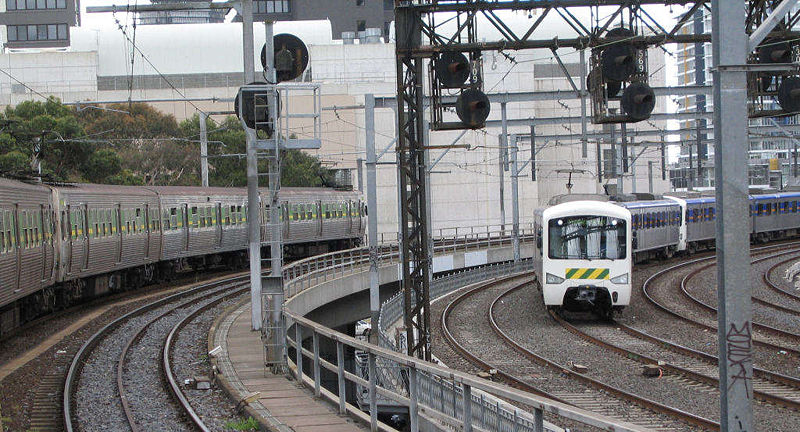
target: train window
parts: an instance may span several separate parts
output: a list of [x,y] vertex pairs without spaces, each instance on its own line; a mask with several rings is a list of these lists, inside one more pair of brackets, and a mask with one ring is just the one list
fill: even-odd
[[779,204],[775,203],[772,203],[772,207],[773,213],[777,214],[778,210],[777,212],[777,205]]
[[306,205],[307,215],[307,219],[309,220],[314,219],[314,211],[316,206],[312,204],[308,204]]

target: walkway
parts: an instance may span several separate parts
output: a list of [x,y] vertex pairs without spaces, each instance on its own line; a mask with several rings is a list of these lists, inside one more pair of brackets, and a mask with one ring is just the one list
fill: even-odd
[[256,415],[261,423],[270,427],[270,429],[285,432],[340,432],[361,431],[366,430],[348,416],[341,416],[331,404],[314,397],[312,392],[299,386],[296,382],[283,375],[275,375],[265,371],[263,347],[259,332],[250,331],[250,304],[246,303],[223,319],[214,333],[214,344],[222,348],[215,359],[222,374],[227,380],[228,391],[238,395],[240,399],[257,392],[259,394],[256,400],[250,403],[250,413]]

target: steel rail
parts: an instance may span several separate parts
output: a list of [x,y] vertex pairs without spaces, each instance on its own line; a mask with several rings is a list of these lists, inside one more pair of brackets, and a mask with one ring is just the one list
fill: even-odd
[[[682,278],[680,284],[680,289],[683,295],[706,310],[716,314],[717,308],[703,301],[690,293],[687,287],[689,280],[695,277],[701,272],[716,265],[716,262],[704,265],[693,270]],[[751,323],[754,329],[783,338],[795,340],[800,344],[800,335],[776,328],[753,320]],[[786,347],[764,340],[753,337],[754,342],[759,342],[773,348],[781,349],[796,355],[800,355],[800,351],[793,348]],[[800,253],[800,249],[789,251],[785,251],[765,258],[768,259],[788,254],[796,253]],[[757,261],[751,261],[752,264]]]
[[[497,373],[496,375],[508,383],[513,387],[570,405],[572,404],[552,394],[542,390],[534,386],[506,371],[485,361],[473,354],[457,341],[447,324],[448,319],[454,308],[468,297],[477,292],[507,281],[513,278],[506,278],[489,281],[473,288],[458,296],[447,305],[443,310],[441,315],[440,324],[443,333],[448,344],[463,357],[475,365],[485,370],[495,369]],[[528,281],[521,284],[520,286],[524,286]]]
[[[123,377],[129,349],[140,340],[148,328],[156,322],[180,309],[184,308],[199,300],[214,296],[224,291],[232,289],[239,293],[249,285],[245,282],[230,286],[225,286],[203,294],[200,298],[193,298],[177,304],[170,307],[144,324],[129,338],[118,359],[116,371],[117,390],[123,406],[123,410],[130,427],[133,432],[138,432],[140,429],[137,424],[133,411],[129,405]],[[105,336],[108,337],[112,333],[108,332]],[[198,425],[203,429],[205,425]],[[228,285],[224,283],[222,285]]]
[[500,328],[495,319],[494,309],[497,303],[504,297],[522,287],[514,287],[498,295],[489,306],[488,315],[492,328],[497,335],[514,349],[536,363],[542,364],[578,381],[609,393],[616,397],[636,404],[648,410],[668,416],[677,420],[710,430],[718,430],[720,426],[718,422],[668,406],[647,398],[639,396],[570,369],[554,361],[535,353],[518,343]]
[[[553,319],[569,332],[595,345],[617,353],[628,359],[644,364],[652,364],[700,383],[708,385],[718,391],[719,379],[690,369],[669,363],[667,363],[612,343],[591,335],[583,331],[577,326],[570,323],[551,310],[550,314]],[[788,408],[795,409],[800,409],[800,399],[796,400],[785,398],[785,397],[754,389],[754,396],[766,402],[782,405]],[[795,387],[799,397],[800,395],[800,388]],[[616,328],[620,323],[612,322]]]
[[194,425],[204,432],[212,431],[208,428],[194,409],[183,391],[180,387],[174,375],[170,358],[170,354],[173,350],[177,335],[180,331],[200,314],[217,305],[226,299],[244,292],[248,289],[249,285],[245,284],[245,288],[239,288],[216,297],[209,302],[197,308],[181,320],[172,328],[165,341],[161,356],[162,373],[169,386],[171,393],[182,409],[191,420]]
[[795,301],[800,301],[800,295],[791,292],[786,290],[782,289],[777,283],[773,282],[771,277],[773,272],[780,266],[796,259],[794,258],[790,258],[779,262],[770,267],[767,271],[762,274],[763,281],[774,291],[780,295]]
[[[648,289],[654,281],[662,277],[666,274],[679,269],[685,267],[716,259],[714,255],[705,257],[679,263],[657,272],[646,279],[642,286],[642,290],[643,294],[648,301],[664,312],[679,319],[696,326],[702,328],[716,332],[717,330],[716,326],[709,325],[685,316],[663,305],[655,299]],[[763,341],[754,338],[752,342],[756,345],[778,350],[786,348]],[[775,245],[751,248],[751,253],[758,253],[767,250],[767,252],[775,251]],[[785,248],[797,246],[800,242],[794,241],[793,242],[778,244],[778,248]]]
[[104,335],[116,329],[126,321],[132,318],[186,296],[194,294],[221,284],[231,283],[241,280],[247,280],[248,276],[236,276],[230,278],[199,285],[184,291],[160,299],[142,306],[122,316],[107,324],[88,339],[81,347],[72,360],[66,376],[63,393],[62,410],[64,426],[67,432],[78,430],[73,423],[73,406],[74,402],[73,395],[84,363],[94,349],[102,340]]

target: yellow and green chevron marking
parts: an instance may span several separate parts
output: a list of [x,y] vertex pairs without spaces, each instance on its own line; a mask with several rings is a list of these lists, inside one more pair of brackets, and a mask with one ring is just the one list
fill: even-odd
[[601,268],[566,268],[566,279],[609,279],[609,269]]

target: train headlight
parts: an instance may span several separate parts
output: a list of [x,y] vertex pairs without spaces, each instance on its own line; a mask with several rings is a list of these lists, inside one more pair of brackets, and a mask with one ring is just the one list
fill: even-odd
[[563,283],[565,279],[561,277],[548,273],[546,273],[546,283],[549,284],[558,284]]
[[630,274],[626,273],[624,274],[610,279],[611,282],[615,284],[627,284],[629,281],[629,275]]

